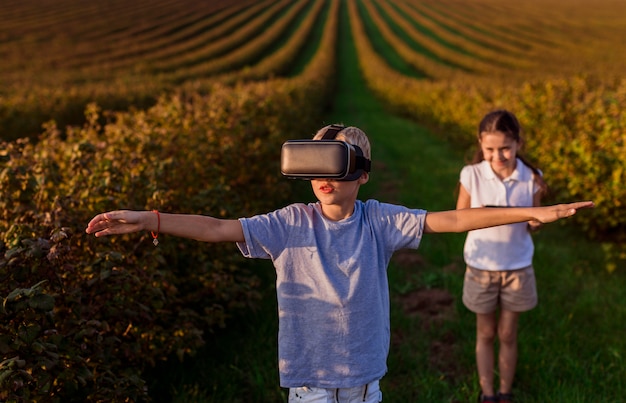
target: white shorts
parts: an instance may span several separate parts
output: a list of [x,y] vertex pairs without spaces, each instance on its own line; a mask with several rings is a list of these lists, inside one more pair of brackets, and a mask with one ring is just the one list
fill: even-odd
[[379,386],[378,380],[363,386],[348,388],[327,388],[301,387],[289,389],[289,403],[377,403],[382,402],[382,393]]

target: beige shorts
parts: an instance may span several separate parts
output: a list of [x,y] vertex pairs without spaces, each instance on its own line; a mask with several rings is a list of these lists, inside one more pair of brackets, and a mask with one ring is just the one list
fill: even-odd
[[527,311],[535,307],[538,301],[536,283],[533,267],[529,266],[521,269],[508,271],[490,271],[473,268],[468,266],[465,273],[463,293],[463,303],[472,312],[484,314],[494,312],[499,306],[503,309],[515,312],[522,312]]

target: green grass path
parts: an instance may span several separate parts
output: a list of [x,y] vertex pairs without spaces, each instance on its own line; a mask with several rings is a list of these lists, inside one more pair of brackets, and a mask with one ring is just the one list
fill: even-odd
[[[389,113],[368,89],[359,71],[357,57],[346,18],[340,29],[338,82],[334,105],[326,123],[338,122],[362,128],[371,140],[373,165],[370,182],[361,188],[360,199],[374,198],[380,200],[433,211],[455,208],[455,188],[465,151],[443,141],[415,122]],[[429,351],[433,342],[451,333],[448,325],[424,331],[425,320],[417,316],[405,315],[400,306],[400,299],[423,286],[438,288],[448,284],[454,296],[458,296],[461,274],[444,274],[440,267],[459,267],[464,235],[449,234],[426,236],[417,252],[419,264],[399,267],[392,263],[389,272],[392,301],[392,346],[389,359],[389,372],[381,383],[385,402],[431,401],[448,401],[454,394],[445,375],[431,368],[432,356]],[[464,359],[451,351],[458,349],[457,342],[448,338],[448,349],[452,352],[444,357],[438,356],[436,367],[447,366],[451,359],[456,363]],[[473,356],[465,354],[466,367],[473,365]],[[451,311],[457,311],[454,302]]]

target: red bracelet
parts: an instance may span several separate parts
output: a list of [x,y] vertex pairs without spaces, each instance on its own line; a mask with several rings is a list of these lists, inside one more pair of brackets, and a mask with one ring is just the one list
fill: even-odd
[[160,215],[158,210],[152,210],[152,212],[156,213],[157,217],[158,224],[157,225],[157,229],[156,233],[151,231],[151,234],[153,238],[153,243],[156,247],[158,245],[159,241],[158,242],[158,237],[160,229]]

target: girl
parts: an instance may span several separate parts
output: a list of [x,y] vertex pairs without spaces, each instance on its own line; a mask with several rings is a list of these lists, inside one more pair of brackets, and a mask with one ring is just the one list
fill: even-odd
[[[541,225],[537,220],[470,231],[467,236],[464,248],[464,258],[467,265],[464,284],[463,301],[467,308],[476,313],[476,358],[481,391],[478,402],[494,402],[507,403],[512,401],[512,386],[517,360],[517,326],[520,313],[534,308],[538,302],[532,262],[534,247],[529,231],[535,230]],[[461,170],[457,209],[476,207],[518,207],[539,206],[541,197],[548,190],[540,171],[527,162],[518,152],[523,144],[520,136],[521,128],[515,115],[505,110],[497,110],[487,114],[479,124],[478,136],[479,148],[471,164]],[[494,381],[494,342],[497,334],[499,342],[498,366],[500,378],[499,392],[495,394]]]

